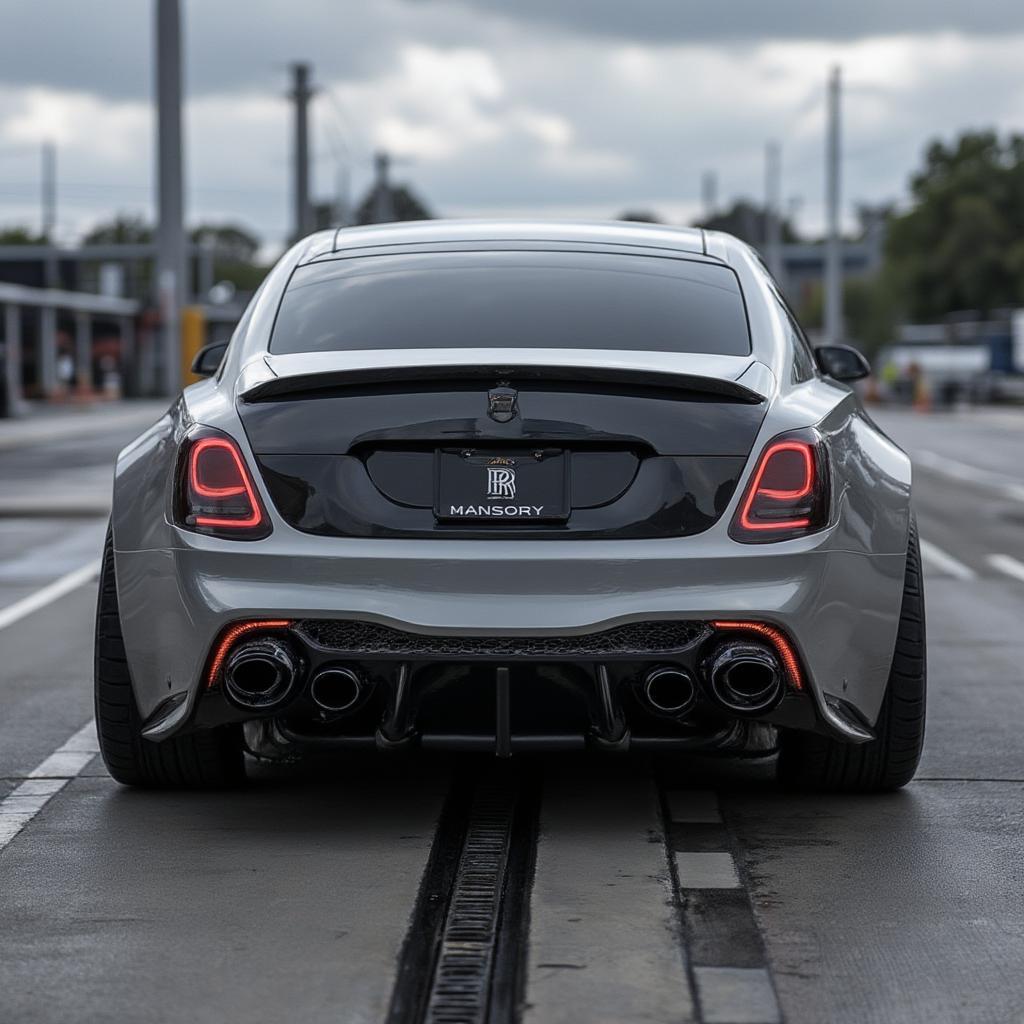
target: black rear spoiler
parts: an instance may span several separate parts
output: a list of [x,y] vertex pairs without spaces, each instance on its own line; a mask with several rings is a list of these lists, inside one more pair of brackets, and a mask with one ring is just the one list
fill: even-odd
[[765,400],[762,395],[740,383],[726,378],[692,375],[628,367],[559,364],[547,365],[522,363],[511,365],[489,364],[422,365],[340,369],[282,376],[256,382],[241,395],[242,401],[251,403],[282,396],[295,396],[345,388],[413,382],[478,380],[492,384],[503,382],[555,381],[571,383],[586,382],[654,387],[693,394],[712,395],[743,403],[758,404]]

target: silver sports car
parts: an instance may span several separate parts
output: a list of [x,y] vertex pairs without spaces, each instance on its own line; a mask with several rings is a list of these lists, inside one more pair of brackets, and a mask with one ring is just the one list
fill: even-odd
[[727,234],[652,226],[441,221],[320,232],[290,248],[265,280],[228,343],[202,350],[193,369],[207,378],[186,388],[164,417],[119,455],[97,624],[96,706],[102,752],[113,777],[138,786],[219,786],[242,779],[246,755],[286,759],[310,750],[437,748],[510,754],[561,749],[773,755],[782,781],[795,786],[865,791],[896,788],[912,778],[922,749],[925,696],[924,609],[909,460],[871,421],[848,383],[869,372],[858,352],[839,346],[812,349],[757,254]]

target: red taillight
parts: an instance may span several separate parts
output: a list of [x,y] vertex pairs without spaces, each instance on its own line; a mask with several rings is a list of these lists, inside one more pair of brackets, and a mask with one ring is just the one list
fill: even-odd
[[730,534],[735,540],[750,543],[788,539],[815,532],[828,524],[830,491],[826,457],[820,440],[808,438],[802,434],[776,438],[766,446],[750,479],[730,529]]
[[789,685],[796,690],[803,690],[803,682],[799,659],[787,635],[779,628],[763,622],[742,620],[738,621],[713,621],[712,626],[717,630],[751,634],[770,642],[781,660]]
[[181,523],[200,532],[251,539],[268,535],[269,527],[261,502],[237,444],[228,435],[205,433],[186,442],[185,465],[181,487]]
[[235,642],[245,635],[255,632],[274,631],[288,628],[291,624],[291,620],[254,620],[234,624],[223,631],[211,654],[206,674],[206,687],[212,687],[217,683],[221,668],[227,656]]

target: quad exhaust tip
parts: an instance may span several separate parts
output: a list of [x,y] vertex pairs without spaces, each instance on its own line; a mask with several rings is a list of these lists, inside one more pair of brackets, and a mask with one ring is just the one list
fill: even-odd
[[281,706],[291,698],[297,681],[299,666],[296,658],[288,644],[278,639],[267,637],[248,641],[236,647],[226,661],[223,672],[225,691],[230,700],[238,706],[247,710],[268,711]]
[[353,668],[338,665],[323,668],[315,674],[310,684],[310,698],[319,710],[332,714],[340,714],[353,709],[358,705],[365,691],[365,684],[359,673]]
[[693,677],[684,669],[672,666],[661,666],[650,670],[643,679],[642,688],[643,699],[649,709],[661,715],[672,717],[683,716],[695,703],[697,691]]
[[711,697],[722,707],[737,715],[759,715],[773,709],[781,700],[784,694],[784,685],[782,671],[776,654],[769,647],[756,643],[730,643],[722,646],[713,657],[708,674]]

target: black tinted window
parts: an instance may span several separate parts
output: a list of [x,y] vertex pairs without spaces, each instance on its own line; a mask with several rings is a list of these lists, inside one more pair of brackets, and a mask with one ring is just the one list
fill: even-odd
[[737,279],[729,268],[691,260],[596,253],[490,251],[393,255],[344,259],[298,268],[282,300],[269,349],[276,353],[368,349],[481,347],[618,349],[746,355],[751,348],[743,301]]

